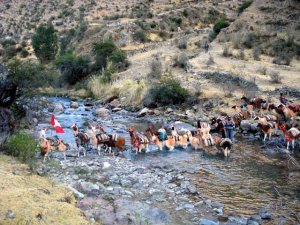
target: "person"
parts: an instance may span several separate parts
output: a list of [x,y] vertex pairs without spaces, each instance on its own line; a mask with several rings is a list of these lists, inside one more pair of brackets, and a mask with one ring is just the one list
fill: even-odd
[[230,116],[228,116],[225,123],[225,126],[227,137],[228,138],[232,141],[233,141],[234,128],[235,126],[234,122]]
[[280,103],[284,104],[285,105],[286,105],[288,101],[282,92],[281,94],[280,92],[280,98],[279,96]]
[[158,137],[159,141],[163,141],[167,140],[167,135],[166,131],[163,126],[158,130]]
[[217,125],[216,129],[219,131],[221,131],[222,137],[222,138],[226,138],[225,126],[224,125],[221,119],[217,119]]

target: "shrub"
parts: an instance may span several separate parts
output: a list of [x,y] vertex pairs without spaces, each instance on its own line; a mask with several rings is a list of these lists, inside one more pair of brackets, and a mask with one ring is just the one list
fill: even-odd
[[148,76],[151,78],[156,79],[160,79],[161,77],[161,75],[163,71],[163,67],[161,61],[157,57],[151,61],[150,66],[151,70]]
[[245,56],[244,49],[240,49],[239,56],[240,59],[243,60],[245,59]]
[[177,47],[180,49],[186,49],[187,47],[187,39],[186,38],[182,38],[180,39],[179,39],[177,43]]
[[20,54],[22,58],[25,58],[29,56],[29,52],[25,49],[24,48],[21,52],[21,54]]
[[278,40],[272,44],[273,50],[273,54],[275,57],[273,61],[273,63],[279,64],[282,65],[289,65],[292,59],[296,54],[297,52],[297,48],[299,48],[299,45],[296,44],[293,37],[288,37],[288,39],[286,40]]
[[19,133],[15,135],[10,137],[7,142],[4,146],[5,153],[12,156],[17,157],[22,161],[31,165],[32,164],[34,160],[36,155],[37,143],[34,139],[27,134],[25,133]]
[[188,65],[188,57],[186,53],[182,52],[183,53],[180,53],[176,59],[176,61],[175,65],[180,67],[182,68],[186,68]]
[[272,83],[281,83],[282,77],[278,71],[270,71],[270,74],[269,75]]
[[211,42],[217,37],[217,33],[215,31],[211,31],[213,32],[210,32],[209,37],[209,41]]
[[182,22],[182,18],[178,17],[173,17],[172,16],[171,21],[177,25],[178,26],[180,26]]
[[143,43],[148,41],[147,35],[146,35],[145,31],[141,29],[137,29],[133,34],[133,39],[136,41],[142,42]]
[[249,33],[244,36],[242,44],[247,48],[252,48],[254,44],[257,39],[257,37],[254,33],[250,32],[252,33]]
[[88,75],[89,69],[89,65],[90,61],[86,57],[76,56],[72,54],[68,54],[61,56],[59,56],[55,63],[56,65],[60,70],[63,76],[63,80],[72,85],[84,78]]
[[224,57],[228,57],[232,56],[232,55],[227,46],[225,46],[223,50],[222,56],[223,55]]
[[259,67],[257,70],[257,72],[263,75],[266,75],[267,73],[267,68],[263,66],[264,67]]
[[239,7],[238,10],[238,14],[240,14],[252,4],[253,0],[248,0],[244,1]]
[[257,47],[254,48],[252,52],[254,60],[259,61],[260,61],[261,49],[261,48],[257,46]]
[[214,25],[213,30],[216,34],[220,34],[219,33],[222,29],[227,27],[229,26],[229,22],[228,22],[224,19],[219,19]]
[[178,82],[168,74],[166,74],[161,80],[150,89],[149,93],[151,97],[155,102],[163,104],[180,104],[186,101],[189,96],[189,94],[187,90],[181,86],[179,82]]
[[43,77],[41,75],[41,71],[45,70],[44,69],[41,64],[30,62],[32,61],[23,62],[19,60],[15,60],[8,64],[8,69],[12,77],[13,82],[22,90],[29,90],[33,88],[39,87],[44,85],[44,82],[42,81]]
[[58,44],[57,37],[56,33],[52,24],[48,25],[40,25],[37,29],[35,34],[32,38],[32,46],[36,55],[41,61],[42,62],[46,62],[50,61],[54,59],[57,53],[58,49]]

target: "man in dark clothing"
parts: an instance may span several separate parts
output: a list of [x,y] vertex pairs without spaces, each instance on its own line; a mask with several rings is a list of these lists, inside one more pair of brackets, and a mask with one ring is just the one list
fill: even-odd
[[279,99],[282,104],[286,105],[288,101],[282,92],[281,94],[280,92],[280,96]]
[[228,138],[232,141],[233,141],[234,131],[235,124],[234,123],[231,117],[229,116],[228,116],[225,123],[225,126],[227,137]]

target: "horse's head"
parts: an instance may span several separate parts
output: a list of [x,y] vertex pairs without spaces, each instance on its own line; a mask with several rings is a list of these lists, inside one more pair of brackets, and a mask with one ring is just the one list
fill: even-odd
[[75,124],[77,123],[73,123],[71,126],[71,128],[75,131],[79,130],[78,129],[77,125]]
[[211,125],[215,125],[217,122],[216,116],[215,118],[214,116],[211,120]]
[[131,137],[133,136],[136,131],[135,130],[135,129],[130,127],[128,130],[129,133]]
[[286,130],[286,124],[284,123],[279,126],[280,130],[282,130],[284,133]]
[[257,115],[253,120],[259,120],[260,119]]
[[46,134],[47,128],[42,129],[44,128],[40,129],[39,136],[41,138],[46,138]]
[[270,110],[268,111],[273,110],[275,109],[275,105],[272,103],[268,105],[267,110]]

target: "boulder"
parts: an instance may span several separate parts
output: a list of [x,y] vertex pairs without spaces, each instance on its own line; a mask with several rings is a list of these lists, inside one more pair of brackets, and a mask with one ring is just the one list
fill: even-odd
[[240,126],[243,131],[249,132],[251,129],[251,124],[249,120],[242,120]]
[[158,116],[162,114],[161,113],[159,110],[155,109],[153,110],[154,114],[154,115]]
[[59,103],[53,103],[49,106],[48,110],[49,112],[58,113],[63,113],[64,111],[64,106],[63,104],[58,102]]
[[113,112],[117,112],[122,110],[122,108],[116,107],[117,108],[113,108],[112,111]]
[[142,117],[146,115],[148,113],[149,109],[145,107],[146,108],[144,108],[138,113],[138,117]]
[[81,182],[76,185],[76,189],[85,193],[88,193],[93,191],[94,190],[99,190],[100,188],[99,186],[90,182]]
[[95,110],[93,114],[98,117],[103,118],[107,118],[111,115],[109,115],[109,110],[105,108],[101,107],[103,108],[99,108]]
[[172,108],[167,108],[166,113],[169,113],[167,114],[172,113],[174,112]]
[[117,99],[115,99],[109,103],[109,105],[112,109],[117,108],[121,106],[120,101]]
[[251,130],[250,128],[251,132],[258,132],[260,129],[257,127],[258,123],[255,123],[251,124]]
[[73,192],[73,193],[75,197],[80,199],[84,198],[84,194],[82,194],[82,193],[78,191],[74,188],[70,186],[68,186],[68,189]]
[[70,107],[75,109],[78,108],[78,102],[72,101],[70,105]]

